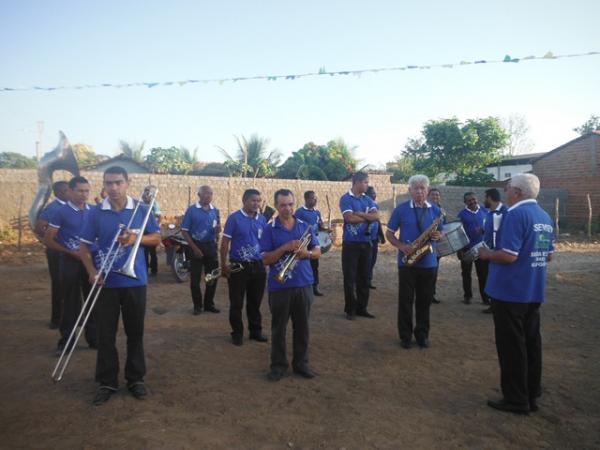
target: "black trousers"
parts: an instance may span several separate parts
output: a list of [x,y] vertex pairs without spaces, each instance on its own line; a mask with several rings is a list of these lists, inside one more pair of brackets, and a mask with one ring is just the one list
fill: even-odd
[[266,281],[266,272],[264,266],[261,261],[249,263],[248,262],[230,261],[240,263],[245,267],[242,271],[235,273],[231,273],[228,281],[230,302],[229,319],[233,336],[243,336],[243,330],[242,311],[244,303],[244,297],[246,297],[246,311],[248,322],[248,328],[251,336],[261,334],[262,328],[262,320],[260,309]]
[[143,343],[145,308],[146,310],[146,286],[124,288],[103,288],[95,308],[98,333],[98,346],[96,372],[95,378],[100,385],[118,389],[119,359],[116,344],[116,337],[118,326],[119,316],[122,312],[124,330],[127,337],[127,353],[125,369],[125,378],[129,384],[143,381],[146,371]]
[[310,264],[312,269],[314,281],[313,282],[313,286],[317,286],[319,283],[319,259],[310,259]]
[[[485,287],[488,273],[489,263],[490,262],[478,259],[474,263],[477,275],[480,295],[483,302],[485,303],[489,303],[489,298],[485,292]],[[473,262],[465,262],[461,260],[461,269],[464,297],[473,298],[472,287],[472,279],[471,277]]]
[[[430,307],[433,296],[433,291],[436,269],[430,268],[400,267],[398,270],[398,316],[397,320],[399,336],[402,341],[410,341],[413,334],[418,341],[428,338],[430,325]],[[416,324],[413,331],[413,304],[414,304]]]
[[[84,299],[88,296],[90,289],[87,272],[81,261],[63,253],[60,258],[60,268],[64,299],[62,316],[60,326],[61,342],[65,343],[73,329],[77,326],[76,322],[82,307],[82,295]],[[97,332],[95,320],[95,311],[92,311],[88,320],[84,331],[86,340],[89,344],[97,346]],[[82,320],[86,317],[84,313]]]
[[156,274],[158,266],[156,248],[155,246],[143,246],[144,250],[146,262],[146,266],[152,274]]
[[46,254],[47,260],[51,283],[51,316],[50,320],[52,324],[59,326],[61,321],[63,296],[61,288],[60,261],[60,252],[46,248]]
[[296,369],[305,369],[308,365],[309,320],[310,310],[314,298],[311,285],[302,287],[284,289],[279,291],[269,292],[269,305],[272,316],[271,329],[271,369],[286,371],[288,367],[286,338],[287,325],[290,317],[293,325],[293,355],[292,366]]
[[371,250],[369,268],[369,272],[368,279],[369,285],[372,285],[373,273],[375,265],[377,260],[378,254],[378,245],[379,241],[374,239],[371,243]]
[[542,345],[540,327],[539,303],[520,303],[508,302],[492,299],[491,304],[494,320],[496,345],[501,372],[501,387],[504,399],[509,402],[522,405],[528,405],[529,400],[539,396],[541,391],[542,355]]
[[371,242],[360,243],[356,242],[343,242],[342,249],[342,264],[345,307],[344,311],[348,314],[354,314],[366,311],[369,299],[369,266],[371,258]]
[[191,255],[190,274],[190,284],[191,294],[194,306],[194,310],[200,311],[204,307],[205,310],[214,307],[214,298],[217,286],[217,279],[210,284],[207,284],[205,288],[204,303],[201,288],[201,281],[203,270],[206,275],[218,267],[219,263],[217,253],[217,246],[215,242],[195,242],[202,252],[204,256],[203,258],[195,258],[192,251],[188,253]]

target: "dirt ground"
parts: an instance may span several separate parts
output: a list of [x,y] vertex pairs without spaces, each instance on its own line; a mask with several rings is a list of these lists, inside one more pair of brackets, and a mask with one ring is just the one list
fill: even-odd
[[[524,418],[490,410],[485,399],[499,397],[499,375],[491,317],[481,313],[481,304],[462,305],[459,265],[455,257],[443,258],[437,295],[443,303],[431,306],[431,348],[401,350],[396,329],[397,279],[393,252],[380,253],[369,310],[378,317],[348,322],[343,315],[340,251],[335,249],[324,256],[321,266],[323,297],[317,298],[312,310],[310,351],[311,365],[319,377],[309,381],[292,375],[277,383],[268,383],[269,345],[246,341],[242,347],[234,347],[229,340],[226,283],[220,282],[216,302],[222,314],[193,316],[188,284],[176,284],[164,265],[149,286],[145,342],[148,371],[146,381],[151,394],[145,401],[137,401],[123,388],[105,405],[93,408],[95,352],[80,343],[63,381],[55,384],[50,380],[58,332],[49,329],[49,275],[39,246],[29,246],[19,255],[3,246],[0,256],[0,340],[1,344],[0,397],[0,448],[120,448],[133,449],[166,448],[248,449],[319,448],[335,449],[456,448],[600,448],[600,333],[597,328],[600,317],[600,246],[565,246],[551,265],[548,286],[548,300],[541,311],[544,344],[543,389],[539,412]],[[270,317],[265,297],[262,308],[265,331],[269,335]],[[124,334],[119,329],[120,358],[124,355]]]

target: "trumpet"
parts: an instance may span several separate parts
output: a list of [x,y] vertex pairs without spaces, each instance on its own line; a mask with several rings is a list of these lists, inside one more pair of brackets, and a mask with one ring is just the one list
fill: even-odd
[[[134,209],[127,225],[120,224],[116,232],[106,255],[102,261],[88,295],[82,306],[81,311],[67,340],[57,363],[51,375],[52,379],[56,382],[61,381],[64,373],[69,363],[75,348],[87,323],[104,285],[100,283],[100,279],[106,279],[113,270],[113,266],[123,246],[119,242],[119,238],[123,231],[130,228],[142,202],[138,202]],[[138,279],[133,267],[139,249],[143,233],[149,218],[158,191],[156,188],[152,194],[153,196],[135,242],[132,248],[129,256],[122,268],[114,271],[123,275]],[[77,324],[81,324],[79,330],[77,330]]]
[[311,233],[311,227],[307,227],[300,239],[300,244],[299,248],[295,251],[288,254],[283,263],[279,272],[275,275],[274,279],[281,284],[285,283],[286,279],[293,270],[298,260],[298,253],[299,251],[307,248],[311,241],[312,236]]
[[[218,267],[205,276],[205,280],[206,284],[210,284],[216,281],[220,277],[222,276],[222,271],[221,267]],[[243,270],[243,265],[237,262],[235,262],[228,265],[230,272],[233,273],[239,272]]]

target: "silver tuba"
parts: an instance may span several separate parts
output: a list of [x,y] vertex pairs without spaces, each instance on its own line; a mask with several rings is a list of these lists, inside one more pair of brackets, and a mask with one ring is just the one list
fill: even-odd
[[78,164],[71,146],[63,131],[59,131],[59,141],[56,147],[44,155],[39,162],[38,171],[38,191],[34,199],[29,212],[29,222],[32,230],[34,229],[39,215],[41,211],[46,204],[51,194],[53,179],[53,173],[57,170],[64,170],[70,172],[75,176],[79,176],[79,171]]

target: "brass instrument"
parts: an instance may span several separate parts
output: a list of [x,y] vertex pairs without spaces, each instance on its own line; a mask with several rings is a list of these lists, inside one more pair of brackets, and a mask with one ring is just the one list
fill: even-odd
[[[105,280],[113,270],[113,266],[120,253],[123,246],[118,240],[123,231],[129,230],[138,211],[142,202],[138,201],[134,209],[127,225],[120,224],[117,230],[105,257],[97,273],[88,295],[83,304],[80,312],[75,324],[80,324],[79,330],[75,325],[66,342],[63,350],[51,376],[55,382],[61,381],[64,373],[69,363],[78,341],[88,321],[94,307],[104,286],[104,283],[100,283],[100,279]],[[152,210],[152,206],[156,196],[157,190],[152,193],[152,201],[144,218],[142,226],[139,231],[135,242],[131,249],[129,257],[121,269],[113,271],[137,279],[133,267],[140,245],[142,236]]]
[[[220,277],[222,276],[222,271],[221,267],[218,267],[205,276],[205,280],[206,284],[210,284],[216,281]],[[239,272],[243,270],[243,265],[239,263],[235,262],[228,265],[230,272],[233,273]]]
[[289,274],[293,271],[296,264],[298,260],[298,255],[297,257],[299,251],[307,248],[311,241],[312,237],[311,231],[312,227],[308,226],[302,235],[300,239],[300,246],[296,251],[289,253],[282,264],[281,268],[277,274],[274,278],[276,281],[282,284],[285,282]]
[[31,229],[34,230],[39,215],[41,211],[46,204],[51,194],[53,179],[53,173],[57,170],[64,170],[70,172],[75,176],[79,176],[79,171],[78,164],[71,146],[64,133],[60,130],[59,135],[59,141],[56,147],[52,150],[48,152],[40,159],[38,169],[38,190],[31,206],[28,216]]
[[417,239],[410,244],[412,250],[410,253],[403,255],[402,261],[406,266],[410,267],[417,263],[421,259],[429,253],[433,253],[433,248],[431,242],[431,236],[436,230],[439,225],[443,220],[443,216],[438,216],[433,222]]

